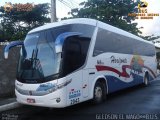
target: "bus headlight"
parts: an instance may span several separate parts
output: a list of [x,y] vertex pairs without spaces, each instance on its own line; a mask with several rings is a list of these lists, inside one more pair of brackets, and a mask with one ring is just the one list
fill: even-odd
[[47,91],[52,92],[56,90],[57,90],[57,84],[47,83],[43,84],[41,84],[37,89],[36,91],[40,92]]
[[56,86],[47,90],[47,92],[48,90],[50,94],[51,93],[57,90],[58,89],[57,84]]

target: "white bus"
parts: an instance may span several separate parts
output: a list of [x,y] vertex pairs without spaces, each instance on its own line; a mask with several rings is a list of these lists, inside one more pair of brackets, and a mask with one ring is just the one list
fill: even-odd
[[24,104],[37,106],[41,106],[57,108],[62,108],[86,101],[91,99],[95,103],[99,103],[105,100],[107,94],[129,87],[140,84],[146,85],[156,77],[156,58],[154,45],[134,35],[112,26],[96,20],[81,18],[76,19],[71,19],[45,25],[31,30],[27,35],[24,42],[18,41],[12,42],[5,47],[5,53],[4,51],[5,58],[8,58],[8,52],[10,48],[18,45],[21,46],[20,55],[17,71],[17,78],[15,82],[15,92],[18,102]]

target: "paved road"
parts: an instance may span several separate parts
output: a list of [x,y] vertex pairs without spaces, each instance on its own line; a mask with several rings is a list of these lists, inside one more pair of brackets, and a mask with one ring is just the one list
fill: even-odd
[[116,119],[146,119],[148,120],[153,119],[160,119],[160,80],[157,80],[153,82],[147,87],[143,87],[142,85],[131,88],[121,91],[115,93],[108,96],[107,100],[103,103],[98,105],[94,105],[90,104],[90,101],[82,103],[77,105],[62,109],[52,109],[40,107],[24,106],[20,108],[3,112],[0,119],[5,120],[7,120],[6,118],[10,118],[8,120],[56,120],[65,119],[63,120],[88,119],[111,119],[109,120]]

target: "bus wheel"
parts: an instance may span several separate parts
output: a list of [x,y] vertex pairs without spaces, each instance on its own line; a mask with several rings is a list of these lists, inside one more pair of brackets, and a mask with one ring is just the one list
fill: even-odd
[[144,81],[144,86],[148,86],[149,82],[149,79],[148,74],[145,74]]
[[105,85],[101,82],[96,82],[94,89],[94,94],[93,103],[96,104],[100,103],[106,99],[106,91],[105,93],[106,89],[105,91]]

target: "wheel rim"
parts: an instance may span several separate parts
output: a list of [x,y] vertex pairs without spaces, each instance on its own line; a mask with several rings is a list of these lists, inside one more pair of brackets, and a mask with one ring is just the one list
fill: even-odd
[[95,97],[97,100],[101,100],[102,98],[102,88],[98,86],[98,87],[95,88]]

